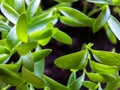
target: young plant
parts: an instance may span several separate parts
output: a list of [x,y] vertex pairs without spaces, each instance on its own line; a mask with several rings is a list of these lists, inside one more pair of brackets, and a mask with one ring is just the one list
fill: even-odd
[[[45,66],[45,58],[51,53],[52,49],[41,49],[50,42],[52,38],[64,44],[71,45],[72,43],[72,39],[69,35],[55,27],[55,25],[60,19],[60,22],[66,25],[74,27],[88,27],[92,29],[94,33],[98,32],[101,28],[104,28],[109,39],[113,44],[117,43],[117,39],[120,40],[120,34],[119,30],[120,28],[120,24],[118,20],[111,14],[110,6],[115,6],[117,7],[120,3],[120,1],[116,0],[88,0],[84,2],[90,3],[92,2],[97,7],[96,11],[93,10],[88,13],[85,13],[81,11],[77,10],[71,6],[73,2],[79,1],[77,0],[53,0],[59,3],[58,4],[46,10],[42,10],[41,0],[0,0],[0,7],[1,12],[0,19],[0,30],[1,34],[0,45],[0,90],[6,90],[10,88],[8,87],[14,86],[16,90],[34,90],[38,89],[51,90],[79,90],[83,86],[91,90],[102,90],[103,88],[101,85],[106,82],[105,90],[117,90],[120,86],[120,78],[119,74],[120,56],[118,53],[92,49],[92,44],[88,44],[83,50],[66,55],[60,57],[55,60],[55,65],[63,69],[69,69],[71,72],[67,85],[63,85],[57,82],[44,74]],[[100,11],[101,11],[97,18],[92,18],[92,15]],[[77,76],[76,72],[80,70],[83,72],[81,76]],[[86,68],[89,63],[91,71],[92,72],[88,72],[87,68]],[[18,58],[10,59],[16,55],[18,55]],[[91,55],[92,54],[96,61],[92,60]],[[85,80],[86,75],[90,79]],[[84,11],[88,11],[85,8]]]

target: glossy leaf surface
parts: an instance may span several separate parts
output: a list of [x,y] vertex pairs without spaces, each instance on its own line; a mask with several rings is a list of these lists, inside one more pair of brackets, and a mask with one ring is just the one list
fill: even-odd
[[44,81],[40,78],[35,75],[31,72],[25,68],[23,66],[22,70],[22,74],[25,80],[32,84],[34,87],[39,88],[43,88],[45,85]]
[[68,35],[65,33],[61,31],[56,32],[53,36],[53,38],[65,44],[71,45],[72,43],[72,38]]
[[55,65],[61,68],[68,69],[83,69],[85,66],[87,59],[86,61],[87,57],[87,53],[84,49],[83,51],[77,52],[70,54],[62,56],[56,59],[54,63],[55,63]]
[[44,75],[44,77],[46,81],[48,87],[52,90],[71,90],[71,89],[61,84],[50,78]]
[[20,55],[24,55],[31,51],[31,50],[37,46],[37,42],[26,42],[28,43],[21,44],[16,47],[16,49]]
[[95,62],[91,60],[90,62],[90,66],[93,71],[93,72],[97,72],[97,73],[109,75],[109,74],[113,74],[117,73],[118,69],[118,67],[117,66],[113,66],[105,65]]
[[94,56],[98,62],[109,65],[114,66],[120,66],[120,54],[119,54],[112,52],[107,51],[95,50],[91,50]]
[[97,18],[97,20],[96,18],[93,24],[93,31],[94,33],[101,29],[105,24],[108,20],[110,16],[110,10],[108,6],[106,6],[102,12],[101,12]]
[[27,26],[27,18],[25,14],[23,14],[19,17],[16,27],[16,31],[18,39],[23,42],[27,42],[28,40]]
[[112,15],[108,21],[109,27],[110,27],[112,31],[119,40],[120,40],[120,22],[114,17]]

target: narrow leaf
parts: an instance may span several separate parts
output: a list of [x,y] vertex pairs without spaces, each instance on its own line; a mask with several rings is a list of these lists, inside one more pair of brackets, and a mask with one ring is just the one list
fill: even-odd
[[82,50],[84,51],[77,52],[70,54],[62,56],[56,59],[54,63],[56,63],[54,64],[60,68],[69,69],[83,69],[85,67],[87,60],[87,54],[86,50]]
[[89,81],[83,81],[82,84],[89,89],[96,90],[98,86],[96,83]]
[[29,36],[31,40],[38,40],[45,39],[51,36],[52,36],[52,30],[50,29],[44,29],[46,30],[35,31],[37,32],[32,32]]
[[6,40],[6,44],[5,44],[7,48],[7,49],[12,50],[19,42],[19,41],[16,34],[16,29],[17,28],[13,27],[8,34]]
[[34,48],[36,47],[37,43],[38,42],[26,42],[28,43],[21,44],[16,47],[16,49],[20,55],[24,55],[28,53]]
[[90,18],[83,13],[75,9],[68,7],[60,7],[59,10],[63,15],[73,20],[81,25],[81,27],[87,26],[91,27],[93,23],[93,19]]
[[25,14],[23,14],[19,17],[16,27],[16,31],[18,39],[23,42],[27,42],[28,40],[27,26],[27,19]]
[[114,81],[116,78],[111,75],[105,75],[97,73],[87,73],[88,78],[93,81],[96,82],[102,82],[102,83]]
[[119,54],[112,52],[107,51],[95,50],[91,50],[91,51],[93,54],[96,60],[101,63],[113,66],[118,66],[119,68],[120,64],[120,54]]
[[1,67],[0,65],[0,82],[3,82],[14,86],[18,86],[24,83],[25,83],[24,79],[20,76],[14,72],[11,71],[4,67]]
[[27,53],[29,54],[23,55],[20,57],[22,61],[23,66],[30,71],[34,71],[34,61],[31,53]]
[[42,0],[32,0],[30,4],[28,6],[27,13],[27,17],[30,19],[33,17],[37,10],[41,1]]
[[39,21],[31,24],[29,25],[28,26],[29,33],[39,30],[41,30],[45,29],[46,25],[47,27],[48,22],[53,22],[54,24],[58,21],[57,20],[56,16],[52,16],[52,17],[47,18]]
[[9,5],[3,2],[1,5],[1,9],[2,13],[6,16],[4,17],[7,17],[8,21],[9,20],[14,24],[16,24],[17,20],[18,20],[19,14]]
[[53,38],[65,44],[71,45],[72,44],[72,40],[70,36],[63,32],[59,30],[60,31],[56,32],[57,33],[53,35]]
[[90,62],[90,66],[93,71],[98,73],[107,75],[112,74],[113,74],[117,73],[118,69],[118,67],[117,66],[113,66],[105,65],[95,62],[91,60]]
[[120,30],[119,32],[120,28],[120,23],[115,17],[111,16],[110,17],[108,21],[109,27],[110,27],[112,31],[119,40],[120,40]]
[[51,90],[71,90],[71,89],[61,84],[50,78],[45,75],[43,76],[45,80],[47,85],[50,89]]
[[77,22],[76,22],[73,20],[65,16],[60,16],[60,20],[63,24],[75,27],[80,27],[82,25],[80,24]]
[[83,71],[83,74],[75,81],[69,86],[71,89],[72,90],[80,90],[80,89],[82,85],[83,80],[84,82],[85,77],[85,73]]
[[106,6],[103,11],[102,11],[94,22],[93,25],[93,31],[94,33],[100,30],[105,24],[108,20],[110,16],[110,10],[108,6]]
[[113,4],[112,0],[86,0],[89,2],[102,4]]
[[22,74],[25,80],[33,85],[34,87],[39,88],[43,88],[45,85],[44,81],[40,78],[35,75],[31,72],[25,68],[23,66],[22,70]]
[[79,1],[77,0],[54,0],[60,3],[68,2],[69,3]]
[[44,58],[50,54],[51,53],[51,49],[44,49],[33,53],[32,54],[34,61],[35,62],[36,62]]

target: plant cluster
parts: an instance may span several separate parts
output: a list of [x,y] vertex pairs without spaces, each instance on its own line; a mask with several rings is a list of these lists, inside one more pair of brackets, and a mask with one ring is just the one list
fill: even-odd
[[[120,54],[113,52],[104,51],[100,50],[95,50],[91,48],[94,45],[90,43],[84,46],[84,48],[80,51],[76,52],[66,55],[60,57],[55,60],[54,64],[58,67],[64,69],[69,69],[71,72],[67,85],[63,85],[44,74],[45,66],[45,58],[51,53],[52,49],[42,49],[41,46],[43,47],[49,43],[52,38],[64,44],[71,45],[72,43],[72,39],[69,35],[55,27],[55,25],[60,19],[60,22],[66,25],[74,27],[88,27],[92,29],[93,33],[98,32],[102,28],[105,30],[106,34],[111,42],[111,43],[115,44],[117,43],[117,39],[120,40],[120,22],[110,13],[112,12],[119,13],[119,8],[120,0],[89,0],[85,1],[86,4],[84,8],[83,12],[71,7],[72,3],[79,0],[53,0],[59,3],[58,4],[46,10],[42,10],[41,0],[0,0],[0,8],[1,12],[0,19],[0,30],[1,34],[0,45],[0,90],[6,90],[12,86],[16,87],[16,90],[33,90],[37,89],[52,90],[79,90],[83,86],[91,90],[117,90],[120,86],[119,65],[120,67]],[[87,3],[94,3],[94,9],[87,13]],[[16,61],[16,57],[12,62],[10,57],[14,57],[15,53],[19,55],[19,57]],[[80,70],[84,72],[81,76],[77,77],[76,74]],[[91,16],[95,15],[93,14],[100,12],[97,18]],[[89,64],[91,71],[88,71],[86,67]],[[106,84],[104,88],[101,86],[104,82]],[[112,5],[113,10],[109,9]],[[86,75],[88,78],[88,80],[85,79]],[[94,61],[92,57],[94,57]]]

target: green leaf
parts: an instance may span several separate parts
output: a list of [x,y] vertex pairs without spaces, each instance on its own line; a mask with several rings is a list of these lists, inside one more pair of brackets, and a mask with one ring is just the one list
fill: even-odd
[[86,0],[89,2],[102,4],[112,4],[113,3],[112,0]]
[[91,27],[93,23],[93,19],[90,18],[83,13],[75,9],[68,7],[63,7],[65,6],[58,8],[61,13],[65,16],[69,18],[77,23],[79,23],[81,26],[82,27],[88,26]]
[[109,27],[110,27],[112,31],[119,40],[120,40],[120,30],[119,32],[120,28],[120,23],[115,17],[111,16],[110,17],[108,21]]
[[83,73],[77,80],[70,84],[72,85],[69,86],[71,90],[80,90],[80,89],[82,85],[82,81],[83,82],[85,77],[85,73],[83,71]]
[[16,11],[20,14],[25,11],[25,4],[24,0],[14,0],[14,7]]
[[114,4],[115,5],[119,5],[120,4],[120,0],[112,0]]
[[10,54],[10,53],[5,47],[1,46],[0,47],[0,54]]
[[0,29],[1,33],[3,31],[9,31],[11,28],[8,24],[2,21],[0,21]]
[[106,34],[109,40],[110,41],[112,42],[110,43],[116,44],[117,42],[117,40],[115,36],[109,27],[108,24],[104,26]]
[[16,29],[17,36],[19,40],[23,42],[27,42],[28,40],[27,26],[27,18],[25,14],[23,12],[22,16],[21,14],[17,22]]
[[113,66],[105,65],[95,62],[91,60],[90,61],[90,66],[93,71],[93,72],[97,72],[98,73],[107,75],[112,74],[113,74],[117,73],[118,69],[118,67],[117,66]]
[[77,0],[54,0],[60,3],[64,3],[65,2],[69,3],[79,1]]
[[52,16],[52,17],[47,18],[39,21],[31,24],[29,25],[28,26],[29,33],[39,30],[41,30],[45,29],[46,25],[50,22],[53,22],[54,25],[57,21],[57,20],[56,16]]
[[97,50],[91,50],[91,51],[93,54],[96,60],[101,63],[113,66],[118,66],[119,68],[120,64],[120,54],[119,54],[112,52],[105,51]]
[[108,82],[106,86],[105,90],[118,90],[119,87],[120,89],[120,76],[118,79],[111,82]]
[[105,24],[108,20],[110,16],[110,10],[108,6],[107,5],[99,15],[97,18],[97,20],[96,18],[93,24],[93,28],[92,26],[93,29],[94,34],[95,33],[101,29]]
[[87,73],[88,78],[93,81],[96,82],[101,82],[102,83],[114,81],[116,78],[111,75],[105,75],[97,73]]
[[50,41],[51,39],[51,37],[47,37],[49,38],[43,39],[38,41],[38,45],[39,44],[43,46],[47,45]]
[[34,74],[39,77],[41,78],[43,76],[45,67],[45,60],[43,59],[34,63]]
[[67,69],[83,69],[86,65],[87,59],[87,55],[88,57],[86,50],[82,50],[84,51],[81,51],[70,54],[62,56],[56,59],[55,62],[54,62],[57,67]]
[[17,72],[19,70],[20,66],[20,64],[0,64],[0,66],[10,70],[14,72]]
[[0,64],[4,64],[7,63],[10,58],[10,55],[8,54],[0,54]]
[[69,85],[72,84],[75,80],[76,82],[76,71],[72,71],[72,72],[69,77],[68,81],[67,86],[71,86]]
[[45,75],[43,76],[46,82],[46,84],[50,89],[51,90],[71,90],[71,89],[61,84],[50,78]]
[[24,55],[28,53],[34,48],[37,46],[37,42],[26,42],[28,43],[21,44],[17,46],[16,45],[16,49],[20,55]]
[[50,29],[46,29],[44,30],[36,31],[31,33],[29,36],[31,40],[38,40],[45,39],[51,36],[52,36],[52,30]]
[[34,71],[34,61],[31,53],[27,53],[29,54],[23,55],[20,57],[22,61],[23,66],[29,70],[32,71]]
[[22,77],[17,74],[16,73],[11,71],[8,69],[4,67],[1,67],[0,65],[0,82],[5,82],[3,83],[9,84],[14,86],[18,86],[24,83],[25,83],[25,82]]
[[45,19],[48,18],[52,17],[53,13],[53,11],[49,11],[51,12],[45,12],[39,15],[35,16],[32,18],[31,19],[28,23],[28,27],[29,26],[37,22],[41,22],[40,21]]
[[31,19],[33,17],[37,10],[41,1],[42,0],[32,0],[30,4],[28,6],[27,11],[27,15],[28,19]]
[[28,70],[26,68],[22,67],[22,73],[23,77],[27,82],[31,83],[34,87],[39,88],[43,88],[45,85],[44,81],[40,78],[38,77]]
[[82,84],[89,89],[94,90],[96,90],[98,86],[96,83],[89,81],[83,81]]
[[65,16],[60,16],[60,21],[64,24],[70,26],[76,27],[80,27],[81,25],[77,22],[76,22],[73,20]]
[[35,52],[32,53],[32,54],[34,61],[35,62],[36,62],[44,58],[50,54],[52,50],[50,49],[45,49]]
[[19,16],[19,13],[15,12],[17,11],[9,5],[3,2],[2,2],[1,6],[1,10],[2,12],[5,16],[5,18],[6,16],[8,20],[9,20],[14,24],[16,24],[17,21]]
[[59,31],[54,34],[53,37],[55,39],[58,41],[59,41],[65,44],[71,45],[72,43],[72,38],[64,32],[59,30]]
[[19,41],[16,34],[16,29],[17,28],[13,27],[8,34],[6,39],[6,43],[5,44],[8,50],[12,50],[19,42]]

